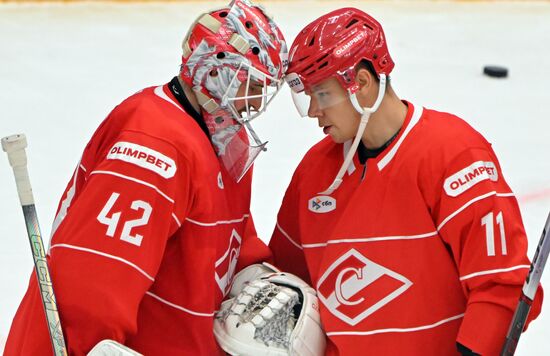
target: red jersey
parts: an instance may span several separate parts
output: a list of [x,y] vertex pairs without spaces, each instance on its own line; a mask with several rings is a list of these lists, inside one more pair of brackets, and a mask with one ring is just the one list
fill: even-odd
[[[503,177],[499,163],[489,143],[466,123],[453,115],[425,109],[408,104],[408,113],[399,134],[381,154],[361,165],[356,156],[341,185],[330,197],[320,195],[332,182],[344,159],[347,145],[336,144],[328,136],[308,152],[295,172],[282,204],[270,246],[278,267],[298,275],[316,287],[321,305],[322,322],[327,335],[327,355],[457,355],[456,341],[483,355],[497,355],[502,346],[530,264],[526,255],[527,241],[517,201]],[[543,292],[540,286],[529,319],[533,320],[540,312]]]
[[[207,136],[193,118],[186,113],[166,85],[146,89],[132,96],[116,107],[98,129],[86,147],[79,164],[61,200],[54,225],[48,259],[69,354],[84,355],[101,339],[114,339],[146,355],[168,355],[173,354],[206,355],[224,354],[213,336],[213,316],[229,289],[234,273],[243,266],[269,258],[269,250],[256,236],[249,209],[251,184],[250,172],[238,184],[229,176],[220,163]],[[5,355],[44,355],[52,351],[35,276],[33,275],[27,292],[14,319],[5,349]]]

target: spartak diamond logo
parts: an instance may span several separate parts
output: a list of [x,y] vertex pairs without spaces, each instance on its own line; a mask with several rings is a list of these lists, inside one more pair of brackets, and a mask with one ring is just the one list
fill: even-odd
[[407,290],[413,284],[410,280],[395,272],[370,260],[354,249],[351,249],[335,261],[320,278],[317,285],[318,295],[323,304],[337,317],[348,324],[354,326],[385,305],[389,303]]
[[215,264],[215,279],[224,297],[229,292],[232,280],[234,276],[240,251],[241,243],[241,238],[235,229],[233,228],[229,242],[229,245],[223,256],[218,259]]

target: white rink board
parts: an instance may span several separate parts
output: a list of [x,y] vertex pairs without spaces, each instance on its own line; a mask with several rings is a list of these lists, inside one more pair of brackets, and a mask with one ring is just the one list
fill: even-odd
[[[57,203],[85,145],[97,126],[114,106],[138,89],[167,82],[177,73],[181,54],[180,44],[186,30],[201,10],[210,8],[212,4],[194,2],[190,3],[115,4],[105,3],[47,4],[0,4],[0,136],[23,132],[28,138],[29,169],[43,234],[47,241]],[[401,97],[434,109],[453,112],[467,120],[491,141],[503,167],[505,177],[518,195],[530,242],[529,256],[532,257],[550,206],[550,109],[548,105],[550,76],[550,3],[416,2],[349,2],[371,13],[383,23],[396,66],[392,76],[393,86]],[[294,168],[305,151],[323,135],[315,120],[297,118],[286,86],[264,116],[253,123],[260,137],[269,140],[268,151],[260,156],[255,167],[253,198],[253,212],[258,231],[266,242],[270,237],[279,205]],[[7,334],[15,311],[25,291],[32,268],[32,259],[11,171],[6,158],[0,158],[0,343]],[[281,26],[290,42],[301,27],[321,14],[340,6],[342,2],[294,2],[263,2]],[[550,301],[545,301],[542,314],[522,337],[517,355],[549,355]],[[510,78],[503,80],[484,77],[480,72],[484,64],[501,64],[510,68]],[[550,289],[550,271],[546,271],[543,282]]]

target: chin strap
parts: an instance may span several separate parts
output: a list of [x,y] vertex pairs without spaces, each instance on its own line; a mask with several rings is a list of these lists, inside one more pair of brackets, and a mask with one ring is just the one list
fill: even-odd
[[386,75],[381,73],[377,99],[372,107],[368,108],[361,107],[358,101],[355,93],[350,93],[350,99],[354,107],[361,115],[361,121],[355,137],[352,144],[338,173],[329,188],[318,194],[325,195],[331,195],[341,184],[343,180],[343,177],[349,166],[356,152],[359,142],[361,139],[371,115],[378,109],[384,97],[386,85]]

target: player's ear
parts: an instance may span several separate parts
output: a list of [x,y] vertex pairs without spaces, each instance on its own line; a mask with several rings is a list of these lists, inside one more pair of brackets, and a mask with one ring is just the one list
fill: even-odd
[[365,101],[368,101],[369,93],[373,92],[373,88],[375,83],[375,79],[370,71],[364,68],[360,68],[356,70],[356,75],[355,79],[357,84],[358,84],[359,88],[357,92],[357,97],[359,101],[362,106],[366,106]]
[[359,68],[356,72],[356,82],[359,86],[360,90],[362,90],[365,86],[367,90],[372,87],[373,80],[374,80],[373,76],[367,69],[363,68]]

